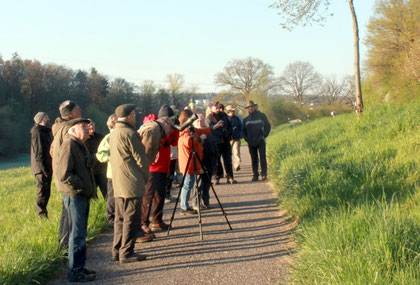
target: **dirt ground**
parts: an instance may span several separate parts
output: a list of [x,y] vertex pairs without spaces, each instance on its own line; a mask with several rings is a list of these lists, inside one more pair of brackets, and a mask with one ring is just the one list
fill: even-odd
[[[293,222],[276,206],[274,192],[268,183],[260,182],[251,182],[252,174],[250,159],[247,147],[241,147],[242,159],[241,170],[235,173],[238,184],[228,185],[223,178],[220,185],[215,185],[215,190],[227,215],[233,230],[230,230],[223,214],[212,192],[210,204],[215,208],[208,210],[202,210],[202,221],[203,239],[201,241],[197,216],[180,216],[178,207],[173,224],[173,228],[168,236],[166,231],[156,233],[157,238],[149,243],[136,244],[136,252],[147,255],[147,260],[140,262],[121,265],[111,259],[111,249],[113,233],[112,229],[100,235],[98,239],[88,244],[86,267],[97,271],[97,278],[92,284],[287,284],[294,243],[292,239]],[[62,284],[67,282],[64,267],[62,272],[48,284]],[[175,203],[167,203],[165,207],[164,221],[168,223]],[[178,192],[173,190],[174,196]]]

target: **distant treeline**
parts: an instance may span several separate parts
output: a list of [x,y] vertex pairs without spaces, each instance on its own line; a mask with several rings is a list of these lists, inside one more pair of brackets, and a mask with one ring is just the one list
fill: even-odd
[[22,60],[16,53],[11,60],[3,60],[0,56],[0,157],[11,157],[18,153],[29,153],[30,129],[33,125],[33,116],[40,111],[48,113],[52,123],[59,114],[58,107],[60,103],[67,99],[74,100],[83,110],[83,116],[93,119],[97,125],[97,130],[103,133],[107,132],[105,124],[107,118],[118,105],[130,102],[139,106],[139,121],[146,115],[152,112],[156,113],[162,104],[173,104],[180,108],[187,105],[191,98],[206,97],[202,94],[198,95],[191,91],[183,91],[179,86],[175,89],[158,87],[151,81],[144,81],[142,85],[138,86],[121,78],[110,80],[107,76],[100,74],[94,67],[88,72],[81,70],[73,70],[65,66],[53,64],[43,64],[36,60]]

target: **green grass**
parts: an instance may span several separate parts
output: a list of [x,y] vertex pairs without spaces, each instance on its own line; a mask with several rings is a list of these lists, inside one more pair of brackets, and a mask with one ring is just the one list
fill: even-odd
[[409,105],[376,105],[366,110],[359,120],[352,114],[344,115],[333,118],[325,118],[295,126],[284,125],[277,128],[269,140],[268,153],[270,164],[270,176],[279,191],[279,202],[294,215],[301,217],[301,222],[296,232],[299,243],[298,256],[292,280],[298,284],[420,284],[420,104]]
[[[59,222],[61,214],[61,196],[53,185],[51,192],[51,197],[48,205],[49,219],[45,220],[39,219],[36,212],[36,190],[35,179],[28,167],[0,171],[0,271],[0,284],[25,284],[44,283],[57,270],[65,265],[64,253],[59,248],[57,239]],[[100,231],[106,227],[105,212],[106,205],[101,196],[91,203],[90,213],[88,225],[88,240],[94,238]]]

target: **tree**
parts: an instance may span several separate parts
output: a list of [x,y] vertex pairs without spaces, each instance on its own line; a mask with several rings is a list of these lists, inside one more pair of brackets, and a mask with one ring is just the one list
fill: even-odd
[[[368,48],[368,54],[367,65],[370,71],[370,80],[376,88],[382,88],[382,94],[387,94],[387,97],[400,101],[404,95],[405,89],[410,89],[409,93],[418,94],[420,83],[420,1],[416,0],[405,1],[403,0],[384,0],[376,2],[375,12],[375,16],[371,18],[368,27],[369,32],[366,41]],[[385,99],[383,95],[381,99]]]
[[[282,26],[290,29],[295,26],[300,24],[304,26],[309,23],[316,22],[320,23],[324,22],[326,18],[325,15],[327,12],[330,4],[330,0],[276,0],[270,7],[280,10],[280,14],[284,19]],[[356,111],[359,116],[363,108],[363,103],[361,85],[360,62],[359,39],[359,32],[357,18],[352,0],[348,0],[348,2],[352,18],[353,26],[354,50],[354,72],[356,91]]]
[[318,72],[316,72],[313,66],[308,62],[297,61],[287,65],[280,79],[280,89],[284,95],[293,97],[297,102],[303,103],[307,97],[316,95],[316,91],[321,84],[321,77]]
[[278,85],[278,83],[274,78],[273,67],[257,58],[249,57],[244,59],[236,59],[231,61],[225,66],[224,71],[216,74],[215,77],[215,83],[219,86],[225,86],[229,87],[229,92],[239,95],[236,99],[239,100],[248,100],[252,95],[257,93],[257,92],[266,94],[270,90]]

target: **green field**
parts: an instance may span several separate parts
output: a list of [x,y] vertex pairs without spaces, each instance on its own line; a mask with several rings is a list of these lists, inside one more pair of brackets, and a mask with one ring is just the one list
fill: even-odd
[[270,179],[275,183],[281,204],[292,214],[301,219],[296,234],[299,245],[291,281],[298,284],[420,284],[420,104],[409,105],[378,105],[367,108],[361,118],[357,119],[354,114],[343,115],[333,118],[325,118],[295,126],[282,126],[274,130],[270,138],[268,147],[270,167]]
[[[64,252],[60,251],[57,239],[59,222],[61,214],[61,196],[53,186],[48,208],[49,214],[49,220],[43,220],[39,219],[36,212],[36,192],[35,179],[28,166],[14,169],[0,171],[0,247],[0,284],[31,284],[44,283],[54,272],[65,264]],[[100,198],[92,202],[89,220],[88,240],[97,235],[100,230],[107,226],[105,218],[105,203],[101,196]]]

